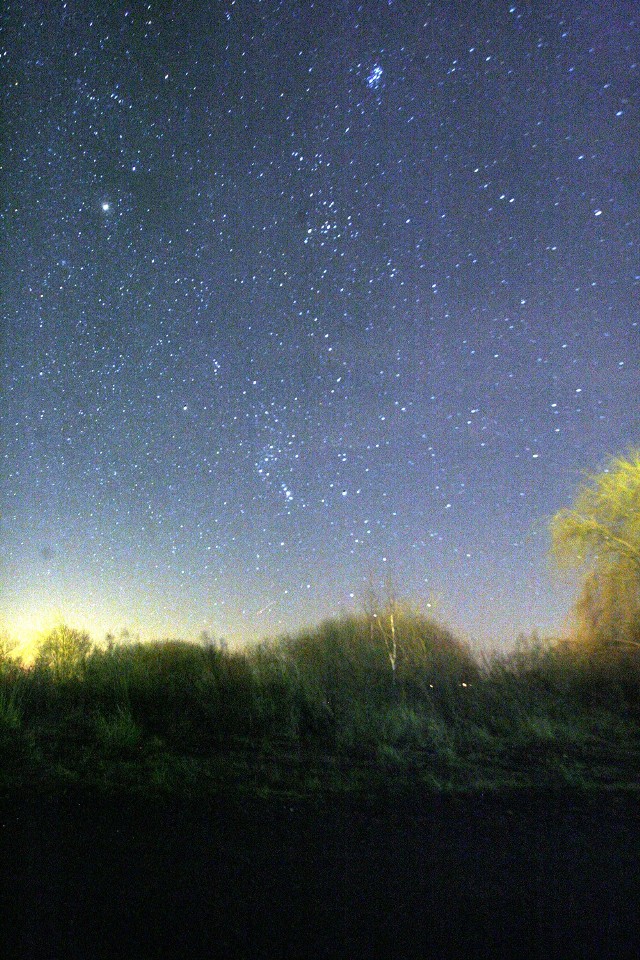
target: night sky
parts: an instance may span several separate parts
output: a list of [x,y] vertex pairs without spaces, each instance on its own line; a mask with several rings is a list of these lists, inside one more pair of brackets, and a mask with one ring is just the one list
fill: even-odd
[[274,635],[360,605],[368,585],[392,576],[401,595],[432,601],[435,615],[478,642],[507,644],[521,631],[559,629],[573,594],[547,561],[546,519],[571,500],[582,473],[639,440],[640,10],[633,0],[486,2],[212,0],[139,3],[24,0],[5,4],[3,54],[1,517],[0,614],[9,631],[21,635],[61,617],[101,638],[107,630],[195,639],[203,629],[233,641]]

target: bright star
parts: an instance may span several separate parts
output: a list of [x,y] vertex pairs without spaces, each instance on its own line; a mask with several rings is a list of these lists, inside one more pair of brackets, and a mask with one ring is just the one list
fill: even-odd
[[110,209],[110,203],[105,201],[106,202],[102,202],[101,206],[103,211],[107,213]]
[[372,68],[366,79],[367,84],[370,89],[377,90],[382,82],[383,70],[379,64],[375,64]]

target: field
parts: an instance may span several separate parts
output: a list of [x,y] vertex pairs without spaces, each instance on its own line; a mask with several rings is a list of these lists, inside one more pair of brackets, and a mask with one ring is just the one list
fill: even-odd
[[635,652],[530,640],[508,657],[481,663],[449,631],[414,611],[397,609],[370,616],[345,616],[241,654],[173,641],[96,648],[79,632],[60,626],[44,643],[29,669],[4,656],[0,676],[0,798],[4,903],[0,923],[3,957],[170,956],[434,956],[637,957],[640,940],[637,906],[640,890],[640,661]]

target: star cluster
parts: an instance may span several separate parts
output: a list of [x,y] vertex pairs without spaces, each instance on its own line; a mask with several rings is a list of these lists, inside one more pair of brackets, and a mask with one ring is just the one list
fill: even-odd
[[404,595],[430,597],[441,617],[482,642],[508,642],[519,630],[559,628],[570,596],[546,565],[545,518],[570,500],[581,472],[638,439],[639,153],[640,38],[637,10],[631,1],[449,4],[408,0],[290,3],[274,0],[22,3],[8,2],[3,44],[5,141],[2,362],[2,615],[12,630],[47,612],[88,623],[97,635],[125,624],[143,633],[194,636],[202,629],[242,640],[282,631],[357,604],[369,583],[392,577]]

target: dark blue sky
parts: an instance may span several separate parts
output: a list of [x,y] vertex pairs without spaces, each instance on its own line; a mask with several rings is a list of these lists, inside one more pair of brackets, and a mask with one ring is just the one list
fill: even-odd
[[144,635],[212,633],[247,640],[293,628],[360,602],[368,584],[392,576],[403,595],[434,600],[436,614],[481,642],[509,642],[519,630],[559,628],[572,595],[547,563],[545,518],[571,500],[581,473],[638,440],[640,122],[640,36],[637,4],[630,2],[335,2],[35,2],[7,3],[4,19],[4,117],[1,564],[0,613],[16,634],[61,616],[100,635],[125,626]]

